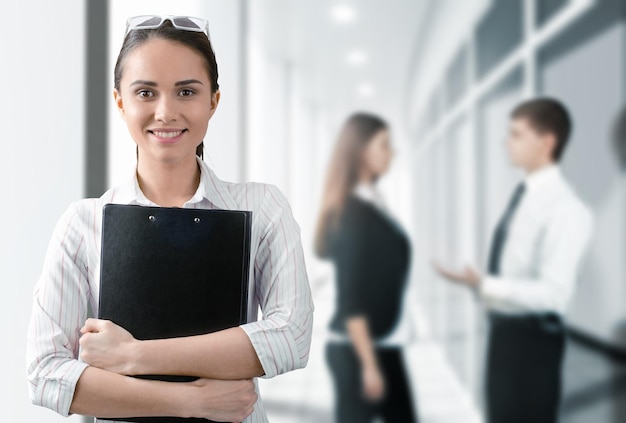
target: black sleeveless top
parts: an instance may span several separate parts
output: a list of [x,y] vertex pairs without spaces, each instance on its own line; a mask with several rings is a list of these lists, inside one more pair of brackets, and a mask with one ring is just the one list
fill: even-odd
[[346,334],[345,322],[348,318],[360,316],[367,318],[370,334],[374,340],[382,338],[390,334],[398,320],[402,303],[402,297],[407,280],[410,263],[410,242],[404,231],[393,221],[373,205],[355,196],[349,196],[336,231],[329,236],[329,255],[335,266],[335,276],[337,287],[336,308],[330,326],[333,331]]

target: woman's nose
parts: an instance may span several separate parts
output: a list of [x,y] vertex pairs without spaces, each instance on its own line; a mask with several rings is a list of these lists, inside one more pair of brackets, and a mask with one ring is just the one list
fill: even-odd
[[176,102],[172,99],[166,96],[162,96],[158,101],[155,111],[155,120],[165,123],[169,122],[176,121],[178,117],[178,112]]

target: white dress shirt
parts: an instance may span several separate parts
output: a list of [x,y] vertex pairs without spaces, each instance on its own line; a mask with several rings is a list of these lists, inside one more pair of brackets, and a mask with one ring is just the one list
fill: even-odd
[[[202,160],[198,159],[202,179],[195,194],[183,207],[188,208],[244,210],[252,211],[248,322],[241,327],[249,337],[265,373],[266,379],[304,366],[308,361],[313,319],[313,307],[300,238],[300,230],[293,217],[287,200],[276,187],[257,183],[238,184],[221,181]],[[102,207],[108,203],[156,206],[141,193],[136,175],[127,184],[111,189],[98,199],[87,199],[72,203],[59,221],[52,236],[40,278],[35,288],[32,315],[28,334],[27,361],[30,396],[33,403],[49,408],[64,416],[68,415],[77,382],[87,364],[79,360],[79,330],[86,320],[89,304],[97,316],[99,291]],[[260,396],[253,413],[244,421],[248,423],[268,422]],[[257,312],[260,306],[264,319],[257,321]]]
[[580,261],[590,239],[592,228],[592,217],[590,212],[566,182],[557,166],[549,166],[530,175],[525,180],[526,190],[510,223],[508,234],[501,256],[500,274],[496,276],[488,275],[483,279],[479,293],[490,310],[513,314],[554,312],[560,315],[565,314],[574,290]]

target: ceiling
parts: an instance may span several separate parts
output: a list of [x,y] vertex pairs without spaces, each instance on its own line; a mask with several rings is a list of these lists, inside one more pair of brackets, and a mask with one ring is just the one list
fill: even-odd
[[[309,101],[327,108],[332,115],[344,117],[346,113],[358,109],[365,109],[383,114],[394,125],[404,127],[406,116],[402,111],[410,79],[409,74],[421,21],[427,14],[428,0],[370,0],[350,1],[322,0],[317,1],[295,0],[252,0],[250,4],[250,35],[272,57],[287,61],[298,76],[302,91]],[[332,18],[338,8],[344,8],[344,15],[349,15],[351,8],[354,16],[351,22],[343,24]]]

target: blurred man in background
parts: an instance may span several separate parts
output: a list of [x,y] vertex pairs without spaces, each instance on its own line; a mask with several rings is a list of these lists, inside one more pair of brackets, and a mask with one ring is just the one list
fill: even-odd
[[523,170],[527,176],[518,185],[493,235],[486,276],[469,267],[458,273],[435,263],[436,268],[445,279],[468,286],[483,300],[489,312],[490,327],[486,383],[488,422],[493,423],[549,423],[557,421],[561,388],[561,371],[565,342],[564,317],[574,289],[579,263],[590,238],[592,223],[591,214],[564,178],[558,165],[570,136],[571,126],[569,115],[564,106],[554,99],[540,98],[522,103],[513,110],[511,117],[508,150],[512,163]]

